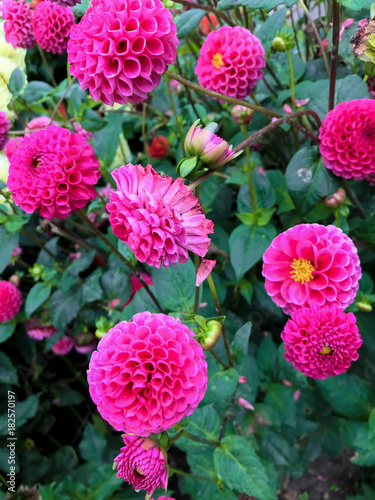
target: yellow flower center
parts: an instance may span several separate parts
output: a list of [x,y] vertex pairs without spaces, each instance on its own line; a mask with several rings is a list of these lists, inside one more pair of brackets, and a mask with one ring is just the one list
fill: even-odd
[[136,471],[138,474],[143,476],[142,472],[140,468],[136,468]]
[[318,352],[320,353],[318,354],[324,355],[328,355],[332,353],[332,348],[323,344],[324,346],[322,350]]
[[216,53],[213,57],[211,62],[214,67],[219,70],[221,65],[222,67],[224,64],[223,59],[222,61],[222,56],[220,53]]
[[313,274],[314,268],[311,262],[307,260],[303,259],[294,259],[291,265],[292,270],[291,273],[291,277],[294,281],[299,282],[303,284],[312,280],[313,278]]

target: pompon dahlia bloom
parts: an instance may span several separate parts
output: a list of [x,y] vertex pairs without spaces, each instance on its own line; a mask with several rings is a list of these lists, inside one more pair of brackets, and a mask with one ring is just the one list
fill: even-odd
[[70,8],[50,2],[49,0],[44,0],[36,7],[32,21],[36,42],[45,50],[53,54],[62,54],[66,52],[71,29],[75,24],[75,20],[74,15]]
[[31,317],[25,324],[26,333],[29,337],[37,340],[41,340],[52,337],[58,330],[52,325],[42,325],[40,319],[36,317]]
[[54,119],[51,123],[51,119],[47,116],[40,116],[34,118],[28,122],[25,128],[26,134],[25,132],[25,137],[27,137],[35,130],[39,130],[44,129],[48,126],[53,125],[57,126],[59,125]]
[[164,314],[154,314],[144,312],[135,315],[130,322],[123,321],[112,328],[99,342],[97,351],[93,352],[89,365],[88,378],[90,394],[101,415],[117,430],[144,436],[169,429],[186,416],[191,415],[205,395],[207,384],[207,364],[202,348],[193,337],[194,333],[177,318],[173,318]]
[[5,146],[8,141],[8,132],[10,129],[10,122],[8,118],[7,117],[5,112],[0,112],[0,150],[2,150]]
[[352,303],[359,287],[358,282],[361,276],[361,268],[356,248],[351,239],[338,228],[332,225],[326,226],[318,224],[300,224],[278,235],[273,241],[263,256],[263,275],[265,279],[265,289],[274,302],[287,314],[303,306],[312,306],[337,305],[340,309],[344,309]]
[[154,490],[160,487],[166,489],[168,480],[167,459],[167,454],[165,450],[159,446],[156,441],[150,438],[143,438],[135,436],[123,434],[123,439],[126,446],[120,449],[121,453],[114,460],[114,465],[117,466],[117,478],[122,478],[132,486],[136,491],[145,490],[148,495],[152,494]]
[[74,344],[71,338],[65,335],[59,340],[58,340],[56,344],[51,348],[53,352],[57,355],[65,355],[69,353],[73,348]]
[[145,169],[140,165],[129,164],[114,171],[112,175],[116,182],[117,191],[110,193],[110,202],[107,206],[110,223],[116,236],[130,246],[137,259],[159,269],[162,264],[167,267],[178,262],[183,263],[187,261],[189,250],[202,257],[207,253],[210,241],[206,234],[213,232],[213,223],[206,218],[199,201],[184,184],[181,178],[174,180],[168,176],[162,176],[149,165]]
[[345,313],[336,306],[329,305],[322,307],[315,305],[309,308],[300,308],[292,314],[292,319],[288,320],[281,335],[285,343],[285,357],[287,361],[291,361],[296,369],[310,377],[318,379],[322,379],[342,373],[349,369],[351,362],[357,360],[359,356],[357,352],[362,343],[353,313]]
[[262,68],[265,67],[265,53],[260,41],[248,30],[239,26],[233,27],[224,26],[219,29],[210,33],[202,46],[195,71],[198,76],[199,84],[205,88],[234,98],[243,99],[251,94],[256,84],[263,76]]
[[27,213],[33,213],[38,209],[41,216],[50,220],[54,217],[65,218],[72,212],[84,207],[91,200],[95,198],[97,193],[94,187],[100,177],[99,164],[92,148],[80,134],[72,133],[66,129],[54,126],[48,126],[45,130],[35,131],[21,141],[17,150],[11,155],[8,182],[8,188],[15,202],[19,206]]
[[20,309],[22,304],[22,297],[21,293],[16,286],[11,283],[7,281],[1,280],[0,283],[0,323],[5,322],[11,319],[16,316]]
[[14,48],[21,48],[28,49],[33,47],[35,43],[35,39],[32,26],[32,15],[33,11],[27,0],[4,0],[2,4],[2,15],[5,20],[4,27],[6,41],[11,44]]
[[375,101],[371,99],[358,99],[339,104],[327,114],[321,125],[319,135],[320,143],[319,147],[325,165],[336,175],[348,179],[360,180],[375,174]]
[[68,46],[68,56],[71,74],[77,77],[82,89],[88,89],[92,98],[97,101],[99,100],[111,106],[116,102],[120,104],[143,101],[147,99],[147,93],[155,89],[160,83],[162,74],[167,70],[167,66],[175,61],[178,42],[175,25],[172,19],[172,14],[165,8],[160,0],[95,0],[79,23],[72,30]]

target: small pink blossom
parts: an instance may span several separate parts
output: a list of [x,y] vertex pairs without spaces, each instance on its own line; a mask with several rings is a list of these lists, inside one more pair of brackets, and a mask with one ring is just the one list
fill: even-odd
[[216,264],[216,260],[210,260],[202,258],[201,263],[197,271],[196,276],[196,287],[199,287],[202,283],[211,273]]
[[238,402],[238,405],[243,407],[248,410],[253,411],[255,410],[254,406],[249,402],[245,399],[241,397],[238,397],[237,404]]
[[33,131],[37,130],[41,130],[44,129],[50,125],[60,126],[59,125],[55,120],[51,121],[51,119],[47,116],[39,116],[34,118],[28,122],[25,128],[25,137],[29,137]]
[[109,306],[110,308],[114,308],[118,306],[121,302],[121,299],[114,299],[109,302]]
[[298,107],[302,107],[309,103],[310,102],[310,98],[305,98],[307,99],[303,99],[301,100],[295,99],[295,105]]
[[11,255],[13,257],[20,255],[22,255],[23,251],[23,250],[19,245],[15,245],[17,246],[12,250]]
[[52,351],[57,355],[65,355],[69,353],[73,348],[74,344],[71,338],[65,335],[52,347]]
[[258,172],[264,176],[266,176],[267,175],[265,171],[262,166],[258,166],[257,168]]
[[0,323],[5,322],[11,319],[16,316],[20,309],[23,301],[21,293],[16,286],[8,281],[0,280]]
[[238,382],[241,384],[246,384],[247,382],[248,381],[246,376],[239,376]]
[[293,112],[291,107],[287,104],[286,103],[283,107],[285,112],[288,114],[292,113]]
[[92,333],[88,332],[88,333],[81,332],[76,335],[74,339],[75,349],[78,352],[82,354],[87,354],[91,352],[96,348],[97,342],[95,337]]
[[50,338],[58,331],[52,324],[48,325],[43,325],[38,317],[31,317],[25,324],[26,334],[31,338],[38,340],[42,340],[46,338]]

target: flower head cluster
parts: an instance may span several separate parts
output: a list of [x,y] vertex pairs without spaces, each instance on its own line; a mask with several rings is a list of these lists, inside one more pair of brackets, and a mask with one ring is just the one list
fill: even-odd
[[327,114],[321,125],[319,134],[321,154],[326,167],[332,170],[335,175],[349,179],[357,180],[372,177],[375,173],[375,101],[370,99],[359,99],[348,102],[342,102]]
[[176,34],[176,27],[172,19],[172,14],[165,8],[160,0],[130,0],[126,2],[122,0],[95,0],[79,23],[72,30],[68,46],[68,54],[71,74],[77,77],[82,89],[89,89],[90,94],[94,100],[100,100],[111,106],[116,102],[120,104],[143,101],[147,98],[147,93],[153,90],[160,84],[161,76],[166,70],[168,64],[172,64],[176,57],[176,48],[178,41]]
[[65,335],[59,340],[58,340],[56,344],[52,347],[52,352],[53,350],[54,354],[62,356],[67,354],[73,349],[74,345],[74,344],[71,338]]
[[224,26],[219,29],[210,33],[201,48],[196,69],[200,85],[207,89],[235,98],[242,99],[250,95],[258,80],[263,77],[263,67],[265,67],[265,53],[260,41],[248,30],[239,26],[233,27]]
[[168,176],[162,176],[149,165],[145,169],[140,165],[129,164],[114,171],[112,175],[116,182],[117,191],[110,193],[110,202],[107,206],[109,213],[109,219],[115,235],[130,246],[137,259],[159,269],[162,264],[167,267],[178,262],[183,263],[188,260],[188,250],[202,257],[206,254],[211,240],[206,235],[213,232],[213,223],[205,217],[200,202],[184,184],[181,178],[174,180]]
[[142,438],[130,435],[123,434],[123,438],[125,447],[121,448],[121,453],[116,457],[114,461],[117,468],[117,477],[122,478],[131,485],[136,491],[145,490],[147,494],[151,495],[155,489],[160,488],[166,489],[168,480],[167,459],[167,453],[152,438]]
[[7,117],[5,112],[0,111],[0,150],[2,150],[8,141],[8,132],[10,128],[10,122]]
[[315,305],[309,308],[301,308],[292,313],[292,318],[286,324],[281,336],[285,343],[285,357],[287,361],[291,361],[294,367],[306,375],[313,378],[322,379],[345,372],[350,366],[351,362],[358,359],[357,349],[361,346],[362,341],[357,328],[355,316],[351,313],[345,313],[336,306],[328,305],[321,307]]
[[41,340],[52,337],[58,330],[52,325],[42,325],[40,319],[36,317],[31,317],[25,324],[26,333],[29,337],[37,340]]
[[331,225],[327,227],[319,224],[300,224],[278,235],[273,241],[263,256],[263,273],[266,291],[275,303],[282,308],[287,314],[301,307],[315,305],[319,306],[330,305],[336,305],[343,310],[353,302],[359,286],[358,282],[361,276],[361,269],[356,248],[351,239],[338,228]]
[[5,34],[5,38],[8,43],[11,43],[14,48],[21,48],[28,49],[34,46],[35,42],[35,39],[32,27],[32,10],[29,4],[26,0],[4,0],[2,4],[2,14],[5,21],[4,28]]
[[21,293],[16,286],[11,283],[7,281],[1,280],[0,283],[0,323],[5,322],[11,319],[16,316],[20,309],[22,304],[22,297]]
[[100,340],[97,351],[92,352],[88,373],[88,379],[90,394],[101,415],[117,430],[144,436],[169,429],[186,416],[192,413],[203,398],[207,387],[207,365],[202,348],[193,337],[194,333],[178,319],[162,314],[154,314],[144,312],[135,315],[130,322],[123,321],[115,326]]
[[36,8],[32,20],[33,28],[36,41],[40,47],[53,54],[61,54],[66,52],[71,29],[75,24],[75,20],[74,15],[70,8],[59,5],[48,0],[43,0]]
[[8,188],[15,202],[19,206],[27,213],[33,213],[38,209],[41,216],[48,219],[56,218],[65,218],[72,212],[84,207],[88,201],[95,198],[97,193],[94,187],[100,177],[99,164],[92,148],[80,134],[72,133],[66,129],[54,126],[48,126],[45,130],[35,131],[21,141],[17,150],[11,155],[8,182]]

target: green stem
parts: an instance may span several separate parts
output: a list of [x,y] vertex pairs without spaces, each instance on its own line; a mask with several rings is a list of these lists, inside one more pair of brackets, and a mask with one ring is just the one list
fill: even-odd
[[[197,314],[199,306],[199,296],[200,286],[195,286],[195,294],[193,312],[195,314]],[[200,265],[200,257],[196,254],[194,254],[194,261],[196,274],[196,276]],[[195,190],[195,195],[200,201],[200,185],[198,185]]]
[[[250,151],[250,147],[248,145],[245,149],[246,153],[247,166],[248,178],[249,191],[250,195],[251,204],[253,212],[255,212],[258,208],[255,189],[253,182],[252,176],[253,172],[253,169],[251,165]],[[246,124],[243,124],[242,127],[243,132],[245,141],[248,139],[248,135],[247,128]]]
[[349,184],[347,179],[342,178],[341,180],[344,188],[350,200],[356,207],[359,214],[362,219],[366,219],[367,215],[356,195]]
[[[223,316],[222,310],[215,286],[211,274],[207,278],[207,280],[211,293],[213,297],[218,316]],[[234,367],[234,361],[230,349],[229,341],[227,335],[225,324],[222,324],[222,333],[224,344],[228,359],[230,367]]]
[[220,445],[220,442],[217,440],[207,440],[203,438],[201,438],[190,433],[182,428],[180,425],[176,424],[175,427],[179,430],[183,429],[182,435],[184,437],[191,440],[199,443],[206,444],[211,446],[215,446],[215,447]]
[[184,429],[180,429],[175,436],[171,437],[170,440],[170,444],[171,444],[175,442],[181,437],[183,436]]
[[55,260],[55,262],[59,264],[59,261],[57,257],[44,245],[40,239],[36,237],[31,233],[24,227],[23,227],[19,230],[23,233],[38,246],[44,251],[53,259]]
[[289,63],[290,76],[291,84],[290,89],[291,87],[291,91],[292,97],[291,95],[292,106],[293,112],[295,109],[295,86],[294,73],[292,60],[290,52],[290,50],[287,50],[287,54]]
[[216,360],[217,361],[222,365],[225,370],[229,369],[230,368],[219,356],[214,350],[213,348],[209,350],[209,351]]
[[55,88],[57,87],[57,83],[55,79],[52,71],[50,67],[46,57],[42,48],[37,43],[37,48],[41,57],[43,63],[48,73],[52,84]]
[[166,73],[165,75],[165,79],[167,87],[167,92],[169,96],[173,113],[178,131],[179,136],[181,144],[183,154],[184,156],[184,135],[182,129],[180,120],[178,115],[177,114],[170,85],[170,80],[167,75]]
[[210,479],[206,477],[200,476],[190,473],[185,472],[174,468],[168,467],[169,473],[172,474],[174,473],[182,476],[189,477],[200,480],[208,481],[209,483]]

